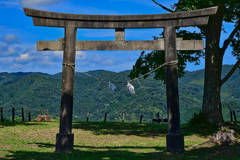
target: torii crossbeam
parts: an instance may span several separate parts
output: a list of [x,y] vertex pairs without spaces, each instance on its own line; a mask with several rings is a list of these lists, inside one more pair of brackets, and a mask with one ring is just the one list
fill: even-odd
[[[95,15],[73,14],[51,12],[38,10],[27,8],[23,8],[26,15],[32,17],[35,26],[61,27],[65,28],[65,33],[64,38],[59,38],[58,41],[37,41],[37,50],[45,50],[64,51],[63,56],[63,62],[75,65],[75,58],[76,50],[165,50],[165,63],[177,60],[177,50],[204,50],[204,42],[201,40],[193,40],[187,41],[180,38],[176,38],[176,34],[175,27],[181,27],[207,25],[209,16],[216,14],[218,6],[202,9],[184,12],[177,12],[165,14],[137,15]],[[180,122],[179,101],[177,65],[165,65],[166,79],[167,111],[168,115],[168,134],[166,135],[167,145],[167,151],[172,152],[180,152],[184,150],[184,137],[181,133]],[[73,151],[73,146],[74,136],[72,133],[72,121],[74,77],[75,71],[71,66],[63,65],[62,72],[62,87],[61,102],[60,125],[60,129],[56,139],[56,152]],[[136,29],[138,28],[164,28],[164,39],[160,39],[156,41],[125,41],[124,29]],[[115,41],[76,41],[76,28],[109,29],[115,29]]]

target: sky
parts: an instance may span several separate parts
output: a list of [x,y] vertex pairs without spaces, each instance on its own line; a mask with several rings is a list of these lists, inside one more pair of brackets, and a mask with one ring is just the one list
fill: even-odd
[[[62,71],[63,53],[62,51],[37,51],[36,46],[37,41],[57,41],[58,37],[64,38],[64,28],[45,27],[39,26],[34,26],[31,17],[28,17],[24,14],[23,7],[35,9],[55,12],[79,14],[112,15],[151,14],[158,14],[169,13],[154,3],[150,0],[66,0],[0,0],[0,72],[41,72],[51,74],[55,74]],[[100,69],[118,72],[131,69],[135,63],[141,52],[142,51],[76,51],[76,68],[77,68],[83,71],[98,70]],[[77,29],[77,40],[115,40],[115,33],[114,29]],[[152,36],[158,36],[164,30],[160,28],[158,29],[125,29],[125,40],[153,40]],[[228,47],[224,56],[223,64],[236,64],[236,58],[231,55],[231,47]],[[234,28],[233,24],[224,23],[224,26],[227,33],[222,32],[221,37],[221,41],[220,48],[223,44],[224,40],[228,38],[229,35]],[[204,59],[201,59],[200,65],[194,65],[194,63],[187,63],[187,66],[186,70],[191,71],[202,69],[204,69]],[[171,8],[171,5],[178,2],[177,0],[170,0],[166,1],[160,0],[156,0],[167,8]],[[195,27],[184,27],[181,29],[186,29],[190,31],[200,31]],[[152,51],[145,51],[148,53]]]

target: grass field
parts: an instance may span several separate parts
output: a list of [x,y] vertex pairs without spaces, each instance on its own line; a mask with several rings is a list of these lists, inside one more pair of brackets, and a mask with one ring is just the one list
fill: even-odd
[[[54,153],[56,140],[56,135],[59,131],[59,122],[7,122],[3,123],[0,123],[0,159],[56,159],[99,160],[103,159],[110,160],[147,160],[170,159],[218,159],[218,160],[223,159],[229,160],[230,159],[240,159],[240,145],[228,146],[219,146],[206,144],[193,149],[192,145],[206,141],[215,130],[194,129],[194,130],[187,126],[187,124],[181,125],[184,136],[185,150],[183,153],[177,154],[173,154],[166,152],[166,144],[167,124],[132,123],[110,122],[73,122],[73,127],[72,132],[74,135],[74,153]],[[236,138],[240,139],[240,123],[226,123],[230,128],[234,128],[238,133]]]

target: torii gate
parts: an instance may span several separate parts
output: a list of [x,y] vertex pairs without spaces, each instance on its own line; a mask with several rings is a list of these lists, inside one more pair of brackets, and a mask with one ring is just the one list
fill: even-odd
[[[73,99],[74,77],[75,71],[71,66],[75,66],[75,58],[76,50],[82,51],[85,50],[165,50],[165,63],[177,60],[177,50],[204,50],[204,40],[183,40],[180,38],[176,38],[175,27],[185,27],[190,26],[207,25],[209,16],[216,14],[218,6],[209,8],[183,12],[179,12],[164,14],[138,15],[94,15],[72,14],[52,12],[38,10],[27,8],[23,8],[26,15],[32,17],[33,23],[36,26],[60,27],[65,28],[65,33],[64,38],[59,38],[58,41],[37,41],[37,50],[41,51],[43,50],[64,51],[63,56],[61,105],[60,122],[60,128],[59,132],[56,136],[56,152],[73,151],[73,146],[74,136],[72,133],[72,121]],[[168,134],[166,135],[167,151],[170,152],[180,152],[184,150],[184,137],[181,133],[180,122],[179,101],[177,64],[165,66],[166,76],[166,89],[167,101],[168,123]],[[156,41],[125,41],[125,34],[124,29],[136,29],[138,28],[164,28],[164,38]],[[76,28],[109,29],[115,29],[115,41],[76,41]]]

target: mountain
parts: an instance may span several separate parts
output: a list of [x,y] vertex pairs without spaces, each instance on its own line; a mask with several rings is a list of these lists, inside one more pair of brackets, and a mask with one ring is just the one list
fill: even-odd
[[[88,71],[87,73],[102,80],[118,82],[125,82],[113,84],[117,87],[114,93],[109,92],[108,83],[102,81],[102,89],[99,81],[82,73],[76,72],[75,74],[74,91],[74,101],[73,120],[85,121],[86,119],[87,112],[90,112],[89,119],[91,121],[104,121],[105,112],[107,112],[107,121],[121,121],[123,113],[126,113],[125,120],[127,122],[139,122],[141,113],[143,113],[143,122],[151,123],[151,119],[156,117],[156,113],[159,112],[164,114],[164,118],[167,118],[166,95],[166,87],[163,82],[154,80],[152,75],[146,79],[140,78],[141,88],[137,81],[130,82],[135,88],[136,94],[131,94],[126,89],[127,82],[129,79],[128,75],[130,71],[114,72],[102,70]],[[3,109],[3,116],[10,119],[13,106],[15,109],[15,117],[21,117],[21,108],[24,108],[25,117],[29,117],[27,111],[29,106],[31,110],[32,119],[36,118],[39,113],[41,107],[45,114],[45,110],[48,109],[50,115],[55,119],[59,119],[60,104],[61,98],[61,83],[62,73],[58,73],[54,75],[43,73],[34,73],[30,72],[26,73],[21,72],[15,73],[8,73],[4,72],[0,74],[0,105]],[[181,123],[187,123],[195,111],[196,114],[201,108],[203,96],[204,70],[198,70],[191,72],[187,71],[184,77],[179,79],[179,101],[180,107]],[[239,84],[240,75],[238,70],[236,70],[226,83],[222,86],[221,93],[223,108],[224,119],[229,122],[229,113],[228,106],[235,110],[238,118],[240,118],[239,112],[240,110],[240,82]],[[233,66],[234,65],[224,65],[222,73],[224,77]]]
[[32,74],[41,75],[48,76],[52,76],[50,75],[45,73],[37,72],[27,72],[23,73],[25,72],[10,73],[4,72],[0,72],[0,85],[12,80],[17,79],[21,77],[22,77]]

